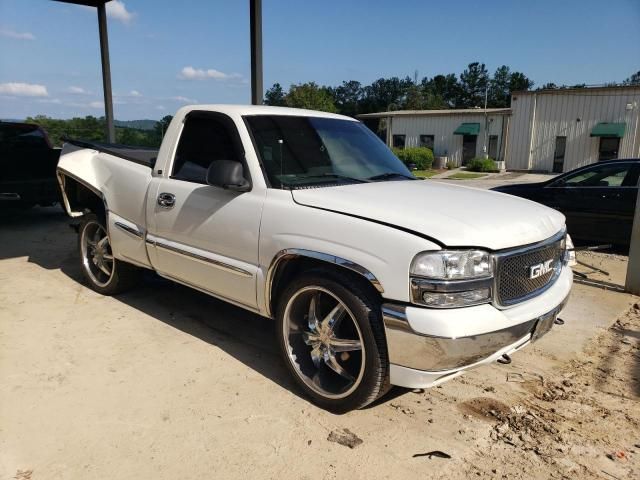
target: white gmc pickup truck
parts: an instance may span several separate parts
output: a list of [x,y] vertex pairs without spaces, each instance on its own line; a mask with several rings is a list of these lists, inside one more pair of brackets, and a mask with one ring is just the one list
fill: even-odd
[[301,387],[319,406],[340,412],[363,407],[385,393],[391,385],[413,388],[433,386],[474,367],[504,359],[551,329],[573,286],[564,216],[539,204],[504,194],[417,179],[367,127],[352,118],[314,111],[262,106],[207,105],[184,107],[175,116],[158,151],[68,140],[58,164],[57,173],[68,215],[80,218],[78,247],[82,269],[90,288],[109,296],[134,285],[142,268],[275,320],[279,345],[285,364]]

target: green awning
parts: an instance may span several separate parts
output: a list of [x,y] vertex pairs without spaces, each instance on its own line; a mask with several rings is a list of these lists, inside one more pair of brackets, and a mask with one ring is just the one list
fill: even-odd
[[625,128],[626,127],[625,123],[614,123],[602,122],[604,123],[599,123],[592,129],[590,137],[614,137],[621,138],[624,136]]
[[480,123],[463,123],[452,133],[455,135],[478,135],[480,130]]

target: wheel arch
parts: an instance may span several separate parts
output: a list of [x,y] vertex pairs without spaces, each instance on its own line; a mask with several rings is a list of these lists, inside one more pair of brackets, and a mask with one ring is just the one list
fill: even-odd
[[79,217],[89,211],[106,216],[108,209],[107,203],[103,194],[91,184],[64,170],[58,168],[57,176],[64,204],[65,209],[71,217]]
[[275,310],[275,301],[282,290],[289,280],[299,273],[318,267],[330,267],[342,273],[348,273],[362,280],[378,295],[384,294],[384,289],[381,283],[373,273],[359,264],[344,258],[330,254],[304,249],[291,248],[279,251],[273,258],[267,271],[265,283],[265,304],[267,316],[272,317]]

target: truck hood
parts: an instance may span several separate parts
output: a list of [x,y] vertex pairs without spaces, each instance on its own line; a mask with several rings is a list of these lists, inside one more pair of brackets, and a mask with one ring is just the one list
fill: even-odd
[[389,181],[299,190],[292,190],[293,201],[301,205],[328,210],[392,225],[427,236],[448,247],[480,247],[496,250],[534,243],[549,238],[563,228],[565,221],[564,215],[543,205],[509,195],[485,190],[424,180],[420,181]]

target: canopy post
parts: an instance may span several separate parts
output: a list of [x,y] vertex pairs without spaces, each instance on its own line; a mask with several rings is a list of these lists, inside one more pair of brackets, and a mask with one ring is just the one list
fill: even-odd
[[107,141],[111,143],[115,143],[115,132],[113,110],[111,79],[109,54],[106,11],[105,2],[97,4],[98,22],[102,69],[102,74],[104,98],[104,102],[106,125],[106,131]]
[[250,33],[251,63],[251,101],[253,105],[261,105],[263,102],[263,73],[262,50],[262,0],[250,0]]

